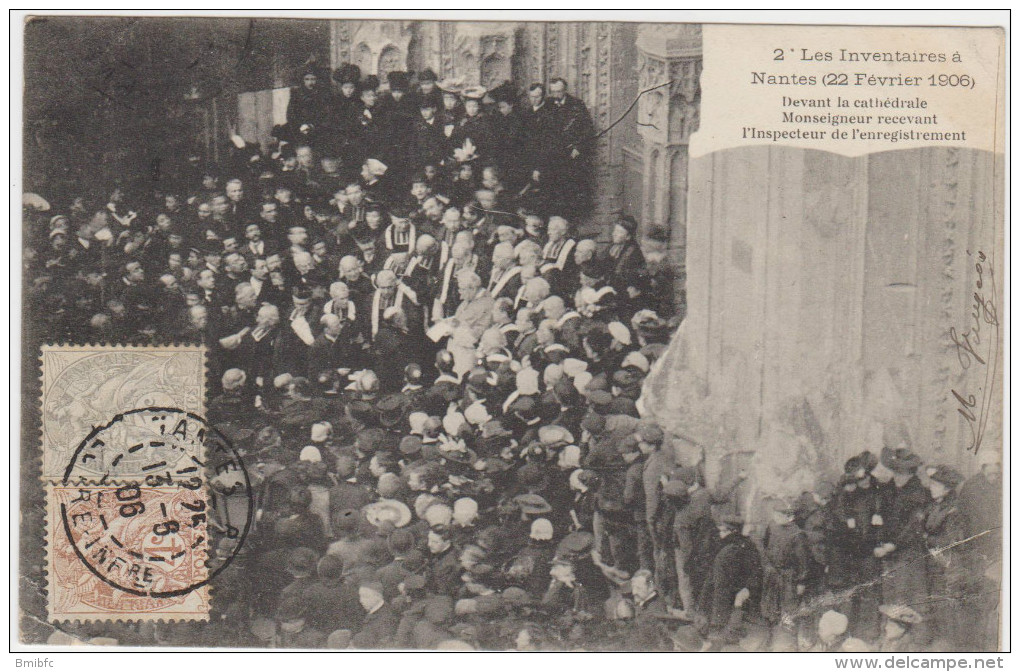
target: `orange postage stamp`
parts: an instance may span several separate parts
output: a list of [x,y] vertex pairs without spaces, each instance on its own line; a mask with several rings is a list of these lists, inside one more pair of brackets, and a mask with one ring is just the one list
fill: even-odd
[[215,552],[223,539],[227,548],[239,549],[251,524],[250,505],[238,516],[237,499],[249,503],[251,490],[243,465],[227,439],[203,420],[204,351],[197,347],[151,347],[145,348],[60,346],[43,348],[43,469],[47,522],[48,613],[51,620],[207,620],[210,609],[209,580],[232,560],[234,552]]

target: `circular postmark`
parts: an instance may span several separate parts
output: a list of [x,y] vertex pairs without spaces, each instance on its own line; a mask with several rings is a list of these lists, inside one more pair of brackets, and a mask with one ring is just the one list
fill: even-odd
[[89,570],[107,584],[126,593],[153,598],[178,597],[205,585],[235,558],[253,524],[253,490],[242,459],[225,435],[198,415],[176,408],[148,407],[117,414],[110,422],[95,428],[79,444],[65,470],[62,485],[73,494],[60,503],[62,525],[76,555]]

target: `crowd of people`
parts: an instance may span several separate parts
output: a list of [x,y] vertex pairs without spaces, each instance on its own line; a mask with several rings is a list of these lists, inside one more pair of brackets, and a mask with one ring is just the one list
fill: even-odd
[[510,82],[490,91],[437,81],[434,73],[389,73],[386,87],[347,64],[328,77],[310,67],[291,94],[287,120],[266,150],[234,137],[230,164],[220,168],[187,160],[175,178],[156,189],[131,183],[26,197],[25,300],[39,339],[54,342],[205,343],[211,380],[205,414],[240,450],[257,491],[255,525],[241,549],[227,538],[209,552],[235,558],[215,579],[209,624],[118,624],[119,642],[223,647],[712,650],[852,650],[985,649],[995,647],[996,601],[989,572],[998,553],[999,471],[994,463],[967,481],[949,465],[924,465],[906,446],[887,446],[848,460],[844,474],[746,521],[741,472],[732,483],[707,487],[703,464],[680,464],[662,427],[641,413],[641,387],[678,323],[662,284],[642,256],[635,219],[621,215],[604,238],[579,238],[578,225],[591,205],[591,152],[596,133],[582,102],[567,94],[564,80],[530,86],[522,98]]

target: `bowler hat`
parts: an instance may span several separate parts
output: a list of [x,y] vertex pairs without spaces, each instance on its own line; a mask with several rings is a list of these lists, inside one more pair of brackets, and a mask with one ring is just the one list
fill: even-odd
[[591,549],[594,542],[594,537],[590,532],[584,531],[574,531],[569,534],[560,541],[557,549],[556,556],[565,559],[577,557],[586,553]]
[[612,375],[613,384],[621,388],[628,388],[632,387],[640,382],[640,375],[630,369],[619,369]]
[[872,453],[866,450],[859,454],[854,456],[847,460],[844,466],[845,473],[855,477],[857,479],[861,479],[868,475],[878,463],[878,458]]
[[356,443],[363,453],[367,454],[376,452],[382,448],[386,438],[386,431],[376,427],[364,430],[357,436]]
[[418,73],[418,82],[423,82],[427,81],[436,82],[438,78],[435,72],[430,68],[426,68]]
[[391,91],[408,91],[410,82],[409,73],[402,71],[393,71],[388,73],[387,80]]
[[594,435],[599,435],[605,430],[606,422],[605,416],[594,412],[588,412],[581,421],[581,428]]
[[338,579],[342,576],[344,568],[343,560],[338,555],[327,554],[318,561],[316,571],[318,578],[322,580]]
[[526,515],[540,515],[548,513],[553,510],[551,506],[546,499],[537,494],[526,493],[526,494],[517,495],[514,499],[521,511]]
[[615,397],[609,407],[609,415],[626,415],[637,418],[639,414],[634,400],[623,396]]
[[950,489],[954,489],[962,483],[964,479],[963,475],[955,468],[947,465],[939,465],[927,471],[930,479],[941,483]]
[[403,420],[405,407],[405,398],[399,394],[391,394],[377,401],[376,410],[379,415],[380,423],[385,427],[392,427],[398,424]]
[[313,549],[305,547],[298,547],[290,552],[287,559],[287,568],[288,572],[294,575],[303,575],[308,576],[312,574],[316,571],[319,558],[318,554]]
[[647,419],[640,421],[637,430],[641,440],[647,443],[657,445],[661,444],[664,439],[664,432],[656,422]]
[[426,582],[425,578],[418,574],[411,574],[404,579],[403,581],[406,591],[424,590]]
[[421,451],[422,445],[422,440],[420,436],[414,435],[407,435],[402,438],[399,445],[400,452],[405,455],[416,455]]
[[886,446],[882,448],[881,459],[882,463],[894,472],[902,474],[913,473],[921,464],[921,458],[904,445],[893,449]]

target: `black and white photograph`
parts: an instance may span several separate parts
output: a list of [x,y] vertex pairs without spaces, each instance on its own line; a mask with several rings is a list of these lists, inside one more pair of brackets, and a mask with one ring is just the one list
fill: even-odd
[[987,655],[1009,650],[1008,281],[1005,85],[1008,16],[962,28],[907,11],[910,27],[752,25],[742,15],[701,23],[667,11],[646,22],[604,10],[553,21],[528,10],[350,18],[341,10],[280,14],[12,12],[23,41],[11,145],[22,145],[13,184],[12,309],[12,433],[12,646],[37,652],[159,650],[790,653]]

